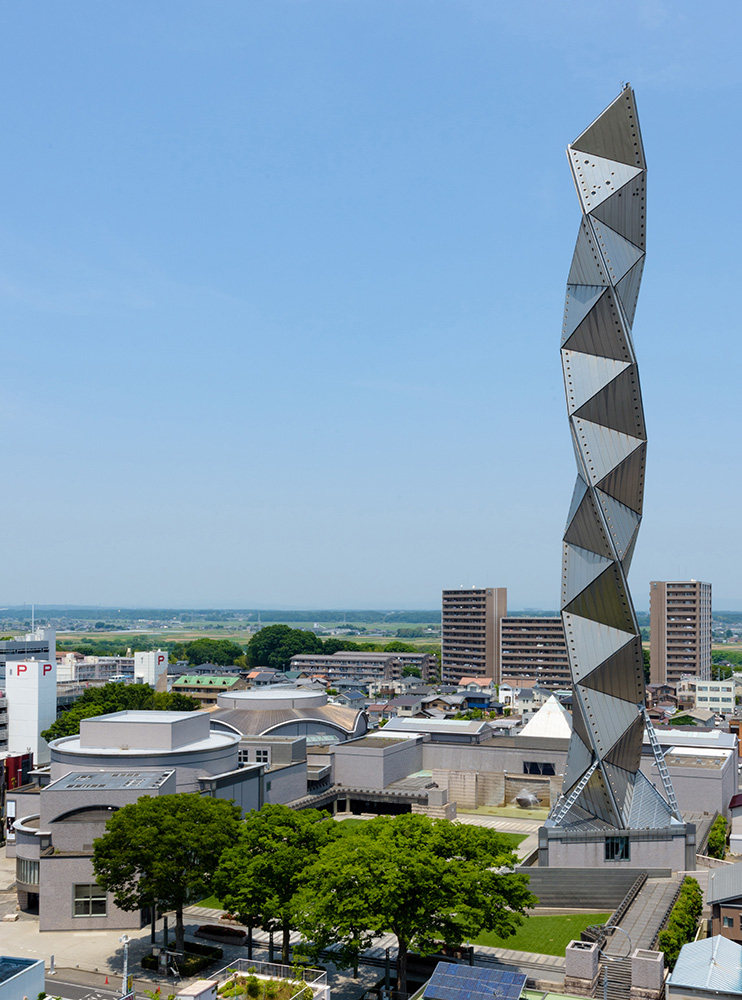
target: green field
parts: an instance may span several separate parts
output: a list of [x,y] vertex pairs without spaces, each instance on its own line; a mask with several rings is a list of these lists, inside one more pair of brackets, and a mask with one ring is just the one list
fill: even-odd
[[473,943],[486,946],[548,955],[563,956],[566,948],[571,940],[579,940],[581,932],[589,925],[605,923],[610,914],[606,913],[591,913],[593,914],[539,915],[528,917],[513,936],[502,938],[491,932],[485,932],[475,939]]

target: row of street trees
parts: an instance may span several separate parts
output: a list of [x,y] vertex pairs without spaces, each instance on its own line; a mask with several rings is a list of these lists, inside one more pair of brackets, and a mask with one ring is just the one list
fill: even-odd
[[289,962],[289,936],[292,929],[300,931],[313,960],[330,944],[339,944],[338,964],[357,970],[359,955],[383,934],[394,933],[398,943],[398,988],[405,991],[407,952],[431,953],[444,944],[455,946],[487,929],[507,937],[521,923],[525,910],[538,902],[528,889],[528,877],[513,871],[518,860],[502,836],[487,828],[455,824],[418,815],[382,816],[351,829],[316,810],[295,811],[280,805],[267,805],[240,822],[238,810],[229,802],[186,795],[146,797],[119,810],[107,824],[106,834],[94,843],[94,867],[97,880],[125,911],[147,906],[176,911],[176,947],[182,951],[184,938],[183,907],[212,891],[247,927],[281,931],[284,964]]

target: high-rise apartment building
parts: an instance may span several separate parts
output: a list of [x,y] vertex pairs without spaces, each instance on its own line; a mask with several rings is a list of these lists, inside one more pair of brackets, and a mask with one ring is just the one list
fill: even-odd
[[500,664],[500,678],[503,683],[515,684],[519,681],[534,679],[541,686],[551,689],[570,688],[572,683],[566,643],[561,617],[503,617],[500,622],[499,650]]
[[709,680],[711,676],[711,584],[693,580],[672,582],[654,581],[650,582],[650,654],[652,683],[676,683],[683,674],[693,675],[703,680]]
[[457,590],[444,590],[442,594],[442,677],[445,683],[457,683],[464,676],[469,676],[493,678],[497,684],[500,680],[499,645],[498,639],[499,621],[507,614],[507,588],[462,588]]

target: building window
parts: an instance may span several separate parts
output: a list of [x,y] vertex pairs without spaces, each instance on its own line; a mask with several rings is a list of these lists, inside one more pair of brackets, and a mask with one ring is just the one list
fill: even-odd
[[269,762],[269,749],[258,749],[255,756],[256,762],[265,763]]
[[628,836],[608,836],[605,841],[605,861],[626,861],[630,860],[629,840]]
[[523,761],[523,773],[526,774],[549,775],[554,775],[555,773],[554,765],[549,762],[533,762]]
[[733,917],[729,916],[724,916],[722,919],[722,926],[725,928],[733,928],[734,924]]
[[25,859],[17,856],[16,861],[16,877],[19,882],[28,885],[39,885],[39,861]]
[[105,891],[95,883],[91,884],[74,884],[73,889],[73,917],[106,916],[107,910],[107,900]]

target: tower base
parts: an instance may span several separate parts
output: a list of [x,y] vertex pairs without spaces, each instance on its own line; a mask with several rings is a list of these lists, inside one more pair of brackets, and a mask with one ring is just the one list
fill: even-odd
[[674,871],[694,871],[696,867],[696,824],[674,822],[666,827],[647,829],[618,829],[593,819],[562,826],[545,825],[539,829],[538,867],[572,868],[639,869],[670,869]]

